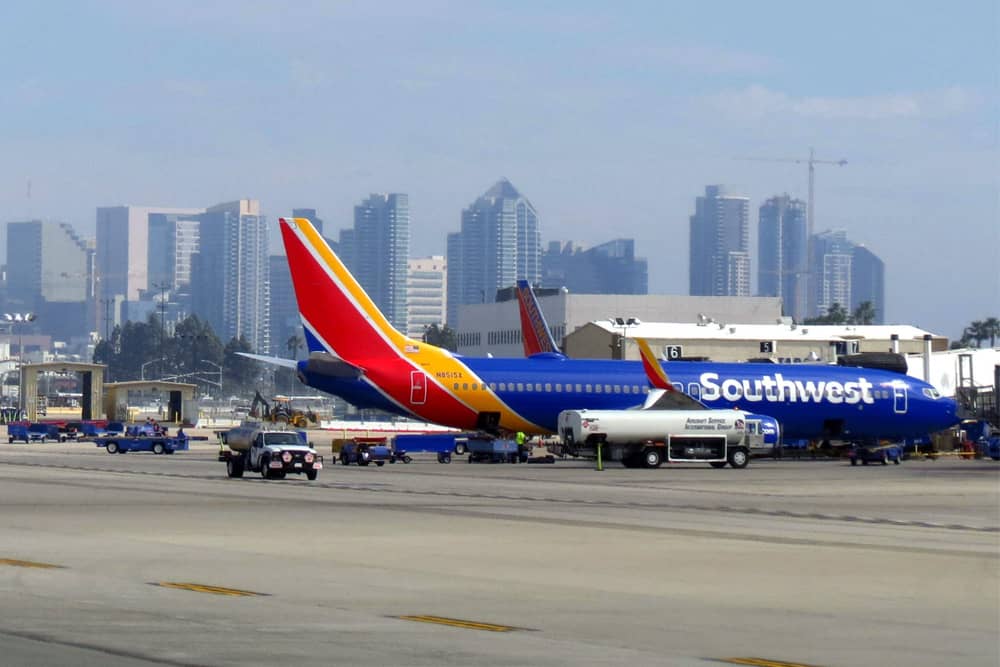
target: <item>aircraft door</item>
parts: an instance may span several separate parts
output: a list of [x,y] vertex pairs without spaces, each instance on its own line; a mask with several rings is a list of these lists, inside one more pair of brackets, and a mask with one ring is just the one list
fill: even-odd
[[897,414],[906,414],[908,407],[908,395],[906,385],[900,382],[895,382],[893,386],[894,412]]
[[410,374],[410,405],[421,405],[426,402],[427,392],[427,379],[423,371],[417,370],[413,370]]

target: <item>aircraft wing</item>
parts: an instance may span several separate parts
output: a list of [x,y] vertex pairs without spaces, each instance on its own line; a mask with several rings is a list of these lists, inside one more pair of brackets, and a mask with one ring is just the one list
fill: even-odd
[[260,362],[275,366],[297,369],[298,362],[293,359],[289,359],[278,357],[274,357],[242,352],[235,352],[239,355]]

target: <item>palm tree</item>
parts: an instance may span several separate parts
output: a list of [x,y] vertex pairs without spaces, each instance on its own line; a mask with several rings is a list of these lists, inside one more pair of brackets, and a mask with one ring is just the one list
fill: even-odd
[[286,341],[286,349],[289,351],[291,359],[297,359],[298,350],[303,347],[305,343],[301,336],[297,334],[295,334]]
[[872,301],[864,301],[858,305],[851,315],[850,322],[854,324],[865,325],[872,325],[876,317],[876,311]]
[[975,342],[975,347],[979,348],[984,340],[990,337],[990,334],[986,332],[985,322],[981,320],[975,320],[963,330],[963,340],[966,340],[970,342]]

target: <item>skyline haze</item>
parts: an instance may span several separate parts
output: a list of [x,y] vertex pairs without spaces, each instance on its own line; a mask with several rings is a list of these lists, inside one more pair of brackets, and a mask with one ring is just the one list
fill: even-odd
[[66,221],[86,236],[94,236],[98,206],[200,207],[242,198],[258,199],[271,228],[294,207],[315,207],[330,237],[351,226],[355,203],[373,191],[409,194],[413,257],[445,253],[446,234],[460,230],[462,209],[491,183],[507,176],[539,210],[542,241],[565,240],[591,245],[629,236],[649,262],[649,292],[687,294],[688,219],[706,184],[720,183],[750,199],[752,274],[757,272],[756,208],[773,195],[807,198],[806,165],[746,159],[806,158],[812,146],[818,159],[847,159],[848,165],[816,167],[816,232],[838,228],[886,261],[886,321],[908,323],[956,338],[970,321],[1000,313],[1000,204],[998,200],[998,48],[996,3],[986,0],[953,3],[847,2],[830,8],[785,2],[684,6],[639,1],[612,9],[600,3],[377,3],[178,2],[148,5],[120,1],[13,5],[0,28],[4,104],[0,106],[0,222],[39,219]]

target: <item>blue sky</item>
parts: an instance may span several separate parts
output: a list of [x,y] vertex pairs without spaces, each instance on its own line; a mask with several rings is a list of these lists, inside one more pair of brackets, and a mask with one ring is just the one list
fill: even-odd
[[272,220],[298,206],[315,207],[333,231],[351,223],[352,207],[371,191],[400,191],[410,194],[413,254],[443,253],[446,232],[458,230],[460,211],[501,176],[507,176],[537,206],[545,241],[570,239],[590,245],[618,236],[634,237],[650,262],[650,290],[659,293],[687,293],[687,220],[706,183],[724,183],[751,198],[752,227],[763,199],[784,192],[806,198],[805,165],[739,159],[805,157],[812,145],[820,158],[849,160],[847,167],[817,167],[816,229],[841,228],[887,261],[887,317],[955,337],[970,320],[1000,314],[1000,58],[997,2],[704,2],[266,2],[133,1],[8,3],[0,17],[0,222],[35,217],[67,221],[92,234],[97,205],[205,206],[241,197],[258,198]]

